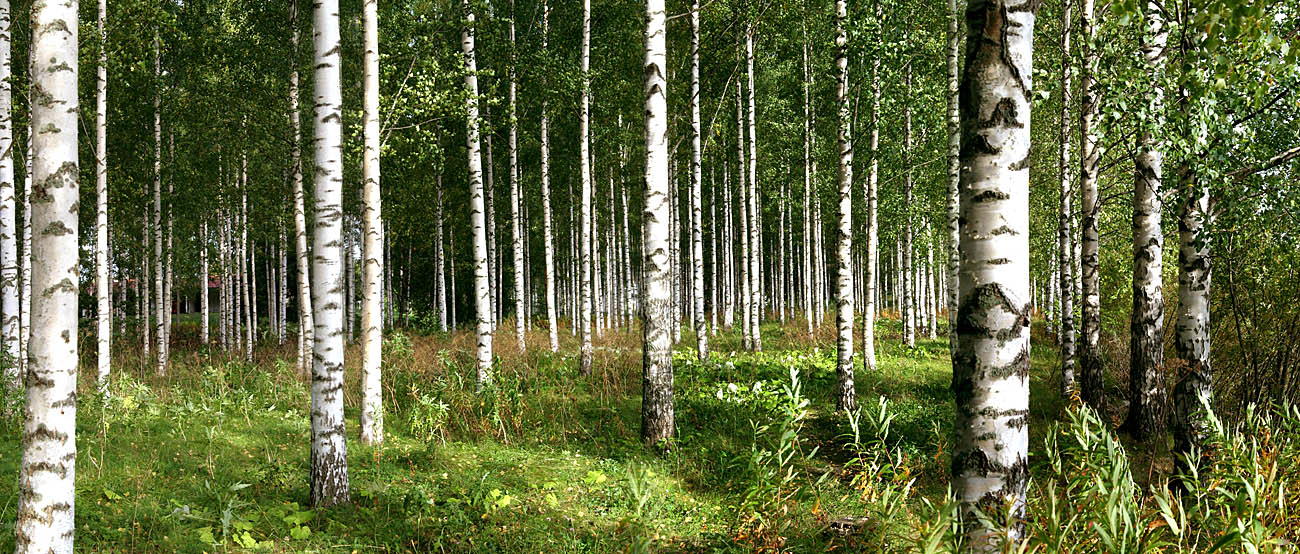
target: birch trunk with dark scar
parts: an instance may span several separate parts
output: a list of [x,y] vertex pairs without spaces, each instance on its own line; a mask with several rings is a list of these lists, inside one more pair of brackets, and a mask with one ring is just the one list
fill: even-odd
[[341,252],[343,223],[342,202],[342,97],[338,0],[314,0],[314,159],[315,163],[312,286],[315,321],[311,391],[311,472],[309,497],[311,506],[325,507],[350,501],[350,493],[344,425],[343,387],[344,359]]
[[853,369],[853,331],[854,315],[852,251],[852,174],[853,152],[851,133],[851,116],[848,92],[849,82],[846,22],[847,8],[845,0],[836,0],[835,7],[836,84],[837,130],[837,148],[838,152],[837,181],[839,216],[837,231],[837,289],[836,293],[837,315],[837,410],[852,411],[856,406]]
[[[1132,224],[1133,238],[1133,267],[1130,351],[1130,410],[1125,425],[1138,441],[1164,436],[1167,394],[1163,348],[1164,340],[1164,310],[1162,268],[1163,246],[1161,185],[1163,176],[1163,152],[1158,129],[1146,129],[1139,134],[1137,153],[1134,159],[1135,177]],[[1146,5],[1142,54],[1153,82],[1158,82],[1164,66],[1164,54],[1168,32],[1163,20],[1163,6],[1153,1]],[[1157,84],[1148,100],[1152,114],[1160,114],[1163,109],[1163,92]]]
[[[23,203],[22,238],[20,303],[19,310],[19,354],[17,362],[19,375],[26,375],[28,355],[28,344],[30,336],[32,298],[31,287],[32,252],[31,213],[33,132],[30,120],[27,129],[27,144],[25,162]],[[144,359],[148,359],[148,340],[146,336]],[[144,216],[147,223],[147,209]]]
[[364,150],[362,206],[363,228],[363,301],[361,318],[362,342],[362,400],[360,441],[364,444],[379,444],[384,442],[384,417],[381,374],[383,331],[381,287],[384,260],[380,254],[383,227],[382,214],[379,102],[379,49],[377,0],[365,0],[363,7],[365,45],[363,74],[364,82]]
[[[11,53],[11,13],[9,0],[0,0],[0,316],[3,320],[0,324],[0,350],[4,358],[0,363],[0,389],[17,390],[20,384],[19,361],[20,351],[19,274],[16,213],[13,120]],[[100,359],[99,365],[101,376],[107,377],[104,360]],[[101,341],[104,336],[101,323]],[[103,288],[102,283],[97,282],[97,286]],[[97,241],[100,234],[97,227]],[[105,229],[103,236],[108,237]]]
[[447,253],[444,248],[443,195],[442,172],[440,167],[436,179],[435,230],[435,281],[436,285],[435,300],[439,315],[439,329],[446,333],[449,329],[447,281],[446,265],[447,261]]
[[[494,332],[500,317],[500,307],[499,251],[497,241],[495,201],[495,188],[493,154],[491,102],[483,104],[484,116],[480,123],[480,135],[485,147],[486,159],[480,162],[484,173],[485,223],[487,250],[487,267],[489,279],[489,319]],[[485,71],[487,62],[485,59]]]
[[199,297],[201,319],[200,326],[200,344],[206,346],[210,341],[210,309],[208,295],[208,285],[210,269],[208,253],[209,247],[208,224],[206,220],[201,223],[199,237],[200,270],[199,279]]
[[[314,343],[314,323],[312,304],[310,269],[310,261],[301,157],[301,126],[298,95],[299,75],[295,60],[291,62],[291,69],[289,83],[289,108],[288,115],[293,135],[293,141],[290,148],[294,210],[295,239],[297,266],[297,285],[299,336],[298,364],[300,372],[306,375],[312,363],[308,351]],[[298,49],[297,0],[291,0],[290,16],[291,34],[291,51],[296,54],[289,59],[294,60]]]
[[[966,12],[967,36],[965,69],[960,87],[961,128],[960,245],[962,255],[952,389],[956,400],[952,465],[953,489],[959,500],[968,552],[995,552],[1023,538],[1023,524],[987,526],[987,521],[1023,521],[1028,477],[1028,431],[1031,293],[1029,277],[1029,170],[1033,37],[1037,2],[1029,0],[1014,4],[997,0],[972,0]],[[978,510],[990,516],[986,521],[976,516]]]
[[1071,109],[1071,32],[1072,24],[1070,0],[1064,0],[1062,9],[1061,22],[1062,28],[1061,101],[1060,143],[1058,152],[1060,173],[1058,241],[1058,248],[1061,253],[1059,266],[1061,330],[1060,337],[1062,368],[1060,388],[1063,395],[1070,396],[1075,389],[1075,343],[1073,257],[1072,222],[1073,216],[1070,150],[1072,134],[1070,113]]
[[78,118],[78,17],[76,2],[33,3],[30,22],[32,27],[31,70],[34,101],[31,106],[32,126],[41,131],[33,137],[33,163],[27,181],[33,183],[31,200],[32,250],[32,317],[27,370],[25,374],[26,395],[18,489],[14,553],[19,554],[72,554],[74,541],[74,527],[78,350],[78,263],[79,251]]
[[579,120],[580,166],[581,197],[579,263],[581,267],[579,276],[581,341],[580,352],[580,373],[585,376],[591,374],[593,353],[592,337],[593,309],[593,259],[591,234],[592,228],[592,200],[593,190],[589,135],[590,77],[589,73],[590,53],[590,0],[583,0],[581,56],[581,90]]
[[646,4],[647,18],[644,67],[645,142],[646,148],[642,262],[643,266],[643,391],[641,437],[647,447],[668,447],[674,433],[674,414],[671,321],[671,273],[669,267],[670,234],[669,221],[673,207],[669,200],[666,81],[664,75],[666,60],[666,20],[663,0],[648,0]]
[[468,0],[462,0],[462,7],[465,24],[462,30],[462,50],[466,71],[467,144],[470,202],[470,220],[474,258],[474,289],[477,342],[477,364],[476,389],[481,392],[492,378],[492,357],[493,323],[488,242],[485,217],[485,206],[482,164],[479,147],[479,104],[474,34],[475,18]]
[[1187,458],[1202,449],[1210,431],[1206,412],[1213,399],[1210,331],[1211,249],[1207,226],[1213,223],[1208,190],[1188,168],[1182,168],[1180,188],[1183,196],[1179,222],[1179,307],[1175,322],[1175,351],[1178,359],[1177,378],[1173,394],[1173,428],[1175,464],[1190,475],[1192,469],[1199,468],[1199,460]]

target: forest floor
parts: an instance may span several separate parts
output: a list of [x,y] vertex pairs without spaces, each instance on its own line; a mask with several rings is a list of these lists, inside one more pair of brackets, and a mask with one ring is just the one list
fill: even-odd
[[[520,355],[508,320],[496,337],[500,359],[495,385],[483,395],[474,394],[471,334],[396,335],[386,343],[386,442],[376,448],[358,442],[356,356],[350,351],[347,396],[349,465],[353,504],[324,510],[308,510],[309,400],[306,382],[293,368],[294,347],[263,349],[251,365],[193,347],[194,324],[182,320],[172,370],[162,378],[130,358],[117,368],[110,397],[94,394],[93,371],[83,371],[78,427],[77,550],[89,552],[623,552],[640,540],[660,551],[750,551],[769,546],[793,551],[876,550],[868,541],[919,540],[927,529],[889,517],[892,502],[943,504],[946,494],[952,414],[948,341],[921,339],[915,349],[901,346],[897,321],[883,321],[878,340],[879,371],[855,376],[862,414],[856,447],[849,417],[833,412],[834,356],[832,325],[810,338],[800,324],[763,327],[764,353],[741,353],[737,334],[718,334],[709,362],[696,362],[689,328],[675,357],[677,442],[669,453],[657,454],[639,445],[640,333],[609,332],[597,340],[595,372],[590,378],[577,375],[576,341],[562,331],[562,356],[547,352],[544,332],[529,332],[530,350]],[[1058,418],[1063,406],[1056,388],[1054,349],[1033,349],[1031,450],[1041,448],[1046,421]],[[14,521],[21,419],[10,414],[0,425],[0,475],[10,476],[0,501],[0,522]],[[842,516],[869,516],[872,532],[845,539],[828,533],[828,523]],[[0,552],[13,547],[13,527],[0,524]],[[899,483],[897,488],[866,486],[862,478]],[[879,418],[882,398],[888,399],[888,423]],[[907,463],[881,463],[881,455],[907,459]],[[128,336],[118,349],[134,350]]]

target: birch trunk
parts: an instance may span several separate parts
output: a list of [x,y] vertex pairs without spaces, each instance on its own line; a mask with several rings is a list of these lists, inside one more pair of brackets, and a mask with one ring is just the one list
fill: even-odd
[[[994,522],[1008,520],[1001,515],[1009,508],[1011,521],[1023,521],[1027,480],[1031,289],[1029,281],[1029,203],[1030,101],[1035,3],[1006,4],[999,0],[972,0],[966,12],[967,31],[966,66],[961,85],[962,134],[960,203],[961,227],[960,298],[952,386],[956,401],[955,435],[952,460],[953,488],[960,502],[968,552],[994,552],[1023,538],[1023,524],[987,526],[974,512],[982,510]],[[987,40],[988,36],[1003,37],[1000,43]]]
[[[1158,127],[1140,132],[1135,159],[1135,187],[1133,195],[1133,268],[1130,355],[1130,408],[1125,427],[1141,442],[1164,434],[1167,397],[1163,349],[1164,335],[1164,311],[1162,271],[1163,246],[1161,189],[1164,157]],[[1142,55],[1154,81],[1158,83],[1164,66],[1164,55],[1168,32],[1163,19],[1163,6],[1151,0],[1146,4]],[[1163,92],[1157,84],[1148,101],[1153,114],[1160,114],[1163,109]]]
[[762,351],[761,331],[760,327],[763,302],[761,272],[761,256],[762,252],[759,220],[761,213],[757,180],[757,168],[756,109],[754,35],[756,31],[752,22],[746,34],[746,49],[748,92],[748,108],[747,113],[749,154],[748,159],[748,196],[750,247],[747,252],[750,268],[749,272],[751,301],[750,318],[750,346],[753,351]]
[[1061,76],[1061,120],[1059,154],[1060,182],[1060,197],[1058,232],[1058,248],[1062,254],[1059,266],[1061,325],[1060,341],[1062,362],[1061,393],[1067,397],[1075,391],[1075,331],[1073,298],[1074,293],[1072,273],[1073,245],[1071,223],[1073,216],[1070,148],[1072,136],[1071,123],[1071,46],[1072,10],[1071,1],[1063,2],[1061,20],[1062,33],[1061,44],[1062,53]]
[[1180,212],[1179,279],[1179,307],[1175,324],[1175,352],[1180,361],[1173,396],[1173,426],[1175,465],[1188,472],[1199,467],[1199,460],[1186,458],[1202,450],[1210,431],[1206,411],[1211,405],[1213,395],[1212,380],[1210,320],[1211,259],[1210,236],[1206,228],[1212,221],[1208,188],[1200,184],[1190,169],[1184,169],[1181,178],[1184,197]]
[[33,94],[44,100],[31,103],[33,127],[42,131],[33,137],[34,160],[27,180],[39,183],[40,196],[32,202],[33,252],[32,286],[40,293],[32,295],[32,323],[26,377],[26,403],[21,463],[19,474],[15,552],[19,554],[69,554],[73,553],[74,526],[78,344],[78,291],[79,223],[76,206],[79,200],[78,175],[78,18],[76,2],[34,3],[31,14]]
[[492,378],[492,355],[493,323],[488,242],[485,217],[484,188],[479,142],[479,106],[474,34],[475,18],[468,0],[462,0],[465,22],[462,32],[462,51],[466,68],[465,82],[467,90],[467,143],[470,198],[470,212],[474,257],[474,281],[477,342],[477,364],[476,387],[481,392]]
[[[904,336],[904,344],[911,349],[916,346],[917,312],[917,289],[915,285],[915,270],[913,258],[914,227],[913,222],[913,189],[911,160],[912,140],[912,119],[911,106],[912,82],[912,63],[908,61],[905,68],[904,87],[906,97],[904,101],[904,150],[903,154],[904,164],[904,234],[902,248],[903,295],[902,301]],[[907,42],[910,49],[910,37]]]
[[204,346],[208,345],[210,341],[210,309],[208,295],[209,270],[208,245],[209,240],[207,220],[201,222],[199,238],[200,271],[199,288],[199,298],[201,318],[200,325],[200,344]]
[[[540,125],[541,171],[541,194],[544,244],[546,297],[549,345],[552,352],[558,352],[558,321],[556,289],[555,251],[550,188],[550,156],[549,117],[547,95],[543,93],[542,109]],[[542,0],[542,51],[547,51],[549,36],[549,16],[550,10],[546,0]]]
[[[960,14],[958,0],[948,0],[947,100],[948,162],[947,212],[946,227],[948,236],[946,286],[946,305],[948,312],[948,337],[951,355],[955,355],[957,330],[956,319],[958,311],[960,256],[959,246],[960,242],[959,192],[960,182],[960,148],[961,142],[959,95],[959,60],[961,44],[961,35],[959,21]],[[876,7],[879,12],[879,0]]]
[[[17,391],[22,377],[19,371],[21,314],[19,308],[20,289],[16,219],[15,176],[13,149],[13,118],[11,52],[11,13],[9,0],[0,0],[0,317],[4,318],[0,326],[0,339],[3,343],[0,349],[3,353],[0,387]],[[105,354],[102,350],[98,368],[103,378],[100,383],[106,383]]]
[[835,0],[836,37],[836,86],[838,161],[838,194],[839,220],[837,230],[837,291],[836,295],[837,313],[837,409],[848,412],[854,410],[856,405],[853,370],[853,331],[854,315],[852,251],[852,173],[853,151],[851,133],[851,116],[848,92],[849,85],[847,35],[846,29],[847,9],[845,0]]
[[[864,286],[866,287],[865,304],[863,311],[863,372],[873,372],[878,368],[875,349],[875,322],[879,306],[877,302],[879,254],[878,190],[879,178],[879,137],[881,102],[880,60],[882,53],[878,50],[873,53],[871,85],[872,89],[872,103],[870,145],[871,157],[868,176],[864,192],[864,204],[866,211],[866,253],[863,270]],[[873,14],[878,29],[883,25],[882,0],[875,0]],[[878,31],[877,41],[883,45],[883,32]]]
[[581,215],[580,248],[580,312],[581,339],[580,362],[580,373],[585,376],[591,374],[593,353],[592,338],[593,300],[593,259],[591,234],[592,224],[592,199],[593,191],[589,136],[589,126],[590,78],[589,74],[590,54],[590,0],[583,0],[581,58],[581,91],[579,121],[580,145]]
[[[17,365],[20,376],[25,376],[28,362],[28,344],[30,336],[32,297],[31,291],[32,243],[31,225],[32,221],[31,203],[32,181],[33,124],[29,121],[27,139],[27,154],[25,158],[23,205],[22,255],[20,272],[21,276],[19,318],[19,354]],[[146,337],[145,341],[146,349],[145,358],[148,358],[147,349],[148,341]]]
[[813,74],[810,64],[810,47],[806,23],[803,28],[804,38],[803,50],[804,102],[804,175],[802,235],[803,239],[802,262],[803,288],[802,301],[806,324],[806,332],[812,337],[814,330],[813,320],[812,281],[811,277],[813,269],[810,234],[811,230],[811,198],[813,194],[812,149],[813,129],[812,125],[813,109],[812,102]]
[[310,504],[318,508],[350,502],[343,406],[344,349],[342,334],[341,232],[342,228],[342,98],[338,0],[314,0],[314,158],[315,162],[312,287],[315,330],[314,334],[312,383]]
[[525,332],[527,325],[526,304],[524,275],[525,270],[523,246],[525,239],[522,224],[521,198],[519,178],[518,159],[517,91],[518,77],[516,69],[515,40],[515,21],[514,0],[511,0],[511,15],[508,29],[511,54],[508,89],[509,123],[508,149],[511,195],[511,216],[512,246],[515,316],[515,332],[520,353],[525,351]]
[[[440,331],[447,332],[449,328],[447,285],[447,254],[444,249],[444,219],[443,206],[444,202],[443,193],[442,173],[440,168],[437,177],[437,184],[435,214],[436,225],[435,230],[435,256],[436,260],[435,281],[437,289],[435,293],[435,300],[439,315]],[[449,321],[454,324],[454,319]]]
[[741,295],[742,345],[745,350],[753,350],[753,342],[751,328],[752,297],[750,290],[752,283],[749,277],[750,270],[749,263],[750,259],[749,252],[751,248],[749,229],[749,211],[747,207],[747,189],[744,112],[743,84],[738,78],[736,82],[737,150],[737,193],[739,212],[740,258],[738,266],[738,273],[741,283],[740,291]]
[[668,149],[666,130],[668,120],[665,77],[666,57],[666,20],[663,0],[647,0],[646,7],[647,18],[644,69],[645,85],[644,92],[646,121],[645,130],[646,157],[645,174],[646,187],[643,218],[643,336],[644,344],[642,417],[641,436],[646,447],[668,447],[674,432],[674,413],[671,326],[671,276],[668,254],[670,247],[669,219],[673,205],[669,202]]
[[691,78],[689,102],[691,114],[691,141],[692,145],[691,180],[692,302],[698,355],[700,360],[707,360],[709,348],[708,323],[705,318],[704,307],[704,275],[702,209],[702,162],[700,98],[700,0],[693,0],[690,14],[691,26]]
[[154,94],[153,99],[153,157],[153,210],[150,240],[152,241],[153,257],[154,318],[156,347],[156,374],[165,375],[167,370],[165,317],[163,312],[165,304],[163,257],[161,173],[162,156],[161,113],[161,54],[159,37],[155,29],[153,41],[154,58],[153,71]]
[[364,282],[362,314],[362,400],[360,441],[364,444],[380,444],[384,442],[384,414],[381,375],[383,331],[382,327],[380,287],[384,261],[380,255],[382,224],[379,99],[379,45],[377,0],[366,0],[363,6],[365,35],[364,72],[364,105],[363,226],[364,240],[363,244]]
[[[291,61],[291,68],[289,84],[289,117],[293,134],[293,142],[290,149],[294,208],[296,253],[297,259],[297,281],[299,341],[298,361],[300,372],[306,374],[313,363],[308,356],[307,348],[314,348],[314,322],[313,313],[306,212],[301,157],[301,125],[299,110],[299,76],[296,61]],[[297,20],[297,0],[291,0],[291,51],[295,53],[291,60],[295,60],[299,39]]]
[[[98,0],[97,5],[97,31],[100,39],[96,83],[96,198],[95,251],[97,316],[97,381],[101,391],[106,391],[111,370],[112,303],[111,299],[112,283],[109,277],[109,264],[107,162],[107,91],[106,0]],[[4,84],[0,85],[0,150],[5,151],[0,157],[0,210],[9,210],[0,216],[1,259],[5,260],[3,281],[5,288],[3,299],[3,311],[6,317],[3,335],[7,344],[11,341],[16,348],[16,338],[12,334],[8,315],[16,312],[17,302],[16,295],[11,299],[13,276],[10,264],[13,258],[12,141],[10,123],[11,102],[10,98],[9,29],[10,18],[8,0],[1,0],[0,8],[0,79]],[[16,354],[16,349],[5,349],[6,353]]]

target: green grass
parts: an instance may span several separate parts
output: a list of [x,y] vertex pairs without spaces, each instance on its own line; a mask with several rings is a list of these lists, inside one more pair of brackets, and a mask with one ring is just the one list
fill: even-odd
[[[381,448],[362,447],[357,438],[355,378],[348,396],[349,465],[354,504],[311,513],[307,508],[309,398],[304,384],[277,352],[263,353],[256,367],[191,353],[164,379],[119,370],[111,399],[105,401],[85,382],[78,420],[77,543],[84,552],[203,552],[228,551],[323,552],[617,552],[626,549],[635,534],[654,537],[657,549],[669,551],[748,551],[779,535],[795,551],[822,551],[837,541],[824,532],[827,519],[870,512],[873,499],[844,467],[852,459],[847,418],[833,412],[834,343],[802,343],[773,324],[765,327],[765,353],[734,353],[738,336],[718,336],[710,362],[695,363],[688,343],[676,355],[677,443],[672,451],[658,456],[639,444],[639,354],[634,333],[608,335],[601,373],[589,380],[577,376],[573,357],[536,352],[501,360],[497,388],[481,398],[472,393],[470,356],[452,346],[456,337],[427,337],[390,345],[387,366],[387,441]],[[870,409],[879,397],[888,398],[895,417],[888,443],[908,456],[920,495],[941,502],[947,487],[946,443],[951,432],[950,370],[945,340],[922,340],[914,350],[899,345],[897,323],[885,321],[880,332],[878,372],[857,375],[859,402]],[[790,369],[798,369],[809,407],[790,467],[796,477],[788,487],[764,482],[754,453],[778,448],[779,436],[755,427],[780,423],[781,387],[790,381]],[[1033,445],[1061,409],[1052,374],[1054,353],[1036,347],[1033,358]],[[0,473],[15,476],[20,450],[20,424],[10,416],[0,434]],[[650,470],[636,484],[649,486],[650,498],[638,517],[629,477],[637,467]],[[0,504],[0,521],[14,520],[16,485]],[[0,551],[13,545],[12,526],[0,525]],[[787,502],[775,502],[761,491],[794,491]],[[758,505],[781,512],[758,522],[752,517]]]

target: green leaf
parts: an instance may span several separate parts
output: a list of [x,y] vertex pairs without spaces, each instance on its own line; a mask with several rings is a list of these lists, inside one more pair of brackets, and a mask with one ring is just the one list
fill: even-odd
[[311,532],[310,528],[306,526],[295,526],[290,529],[290,537],[295,540],[305,540],[310,536]]
[[314,517],[314,512],[310,510],[306,511],[299,511],[283,517],[283,522],[293,525],[301,525],[313,519]]

